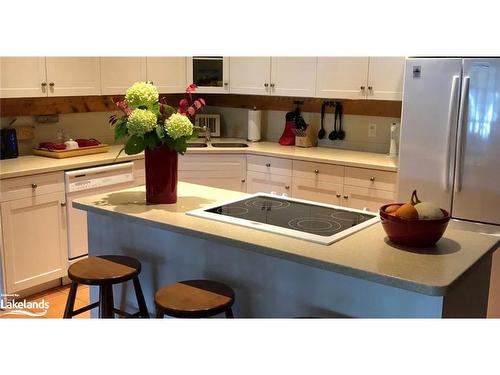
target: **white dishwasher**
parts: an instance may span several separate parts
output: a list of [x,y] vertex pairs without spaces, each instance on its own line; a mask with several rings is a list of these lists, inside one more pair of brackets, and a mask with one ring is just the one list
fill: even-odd
[[87,256],[88,252],[87,223],[87,215],[85,211],[79,210],[72,207],[72,201],[75,199],[132,187],[138,185],[134,180],[134,165],[131,161],[123,163],[75,170],[65,172],[66,197],[68,245],[68,259],[70,264],[79,258]]

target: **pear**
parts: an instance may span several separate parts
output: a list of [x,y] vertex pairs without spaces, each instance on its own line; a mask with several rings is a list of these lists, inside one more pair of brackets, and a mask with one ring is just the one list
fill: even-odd
[[395,216],[406,219],[417,219],[419,218],[418,213],[414,206],[416,204],[420,203],[416,194],[416,190],[414,190],[411,197],[410,201],[404,204],[398,208],[395,212]]

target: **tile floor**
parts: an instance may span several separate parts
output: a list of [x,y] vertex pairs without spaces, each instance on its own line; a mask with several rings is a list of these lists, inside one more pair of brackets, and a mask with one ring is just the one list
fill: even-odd
[[[5,315],[5,311],[0,311],[0,318],[29,318],[33,319],[48,318],[62,318],[64,313],[65,306],[69,291],[69,285],[48,290],[25,298],[28,301],[39,301],[43,299],[49,303],[49,308],[47,314],[42,317],[31,317],[23,315]],[[75,309],[83,307],[90,303],[90,291],[88,286],[80,285],[78,288],[75,304]],[[75,318],[90,318],[90,310],[74,317]],[[33,308],[32,312],[40,312]]]

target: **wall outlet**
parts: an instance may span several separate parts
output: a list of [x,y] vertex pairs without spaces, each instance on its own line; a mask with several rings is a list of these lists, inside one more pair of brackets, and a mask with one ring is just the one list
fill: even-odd
[[368,137],[372,138],[376,137],[377,125],[373,123],[370,123],[368,129]]

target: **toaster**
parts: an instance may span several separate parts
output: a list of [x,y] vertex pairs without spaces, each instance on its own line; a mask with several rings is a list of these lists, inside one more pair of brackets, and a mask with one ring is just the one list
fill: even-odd
[[10,128],[6,129],[1,129],[1,134],[0,136],[1,142],[0,159],[4,159],[17,158],[19,154],[17,138],[16,131],[14,128]]

